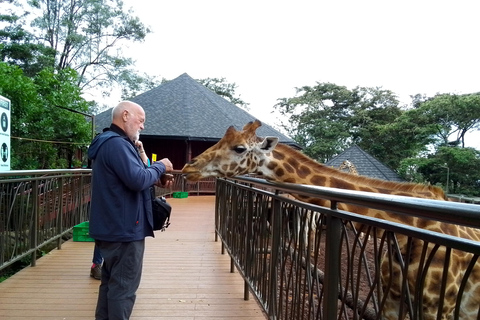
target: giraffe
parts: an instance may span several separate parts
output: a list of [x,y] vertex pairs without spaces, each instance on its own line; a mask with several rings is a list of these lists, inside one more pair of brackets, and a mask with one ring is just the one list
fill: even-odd
[[348,169],[348,172],[351,174],[355,175],[359,175],[355,165],[349,160],[348,159],[344,161],[343,161],[339,167],[339,170]]
[[[439,200],[446,200],[446,196],[440,188],[429,185],[384,181],[350,174],[317,162],[300,152],[278,142],[278,137],[257,137],[256,130],[262,123],[257,120],[245,125],[242,131],[238,131],[232,126],[228,128],[223,138],[216,144],[205,151],[183,167],[182,172],[187,180],[194,181],[208,177],[232,177],[245,174],[258,174],[272,181],[322,186]],[[368,216],[397,222],[433,231],[480,241],[480,230],[378,210],[342,203],[338,208]],[[399,315],[400,305],[407,302],[401,300],[402,280],[400,263],[395,259],[384,257],[381,262],[380,270],[385,302],[382,313],[384,320],[405,319],[405,312]],[[439,288],[446,255],[445,250],[439,250],[432,254],[434,258],[426,272],[424,290],[420,294],[423,298],[422,311],[425,320],[437,319],[437,310],[440,302]],[[464,272],[473,255],[453,249],[450,258],[441,320],[452,319],[456,306],[456,297]],[[414,239],[409,248],[407,236],[397,235],[397,239],[402,255],[411,254],[404,259],[408,264],[407,285],[413,297],[423,248],[423,241]],[[480,304],[480,281],[468,281],[459,309],[460,320],[477,318],[478,308]],[[299,195],[293,195],[299,200],[323,206],[330,206],[330,202],[324,199],[310,198]],[[477,260],[469,279],[480,279],[480,264]],[[432,252],[432,245],[428,244],[427,254]]]

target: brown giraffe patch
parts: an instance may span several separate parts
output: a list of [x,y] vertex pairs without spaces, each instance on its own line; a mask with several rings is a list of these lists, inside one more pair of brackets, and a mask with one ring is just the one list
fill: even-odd
[[276,170],[275,168],[275,173],[278,177],[282,177],[285,173],[283,168],[277,168]]
[[295,168],[290,165],[291,164],[285,163],[284,166],[285,170],[289,173],[293,173],[295,172]]
[[297,171],[298,176],[302,179],[304,179],[312,173],[309,167],[303,165],[299,167]]
[[337,188],[345,189],[350,190],[355,190],[355,184],[344,180],[332,177],[331,179],[331,183]]
[[268,163],[267,168],[270,170],[274,171],[274,169],[279,165],[275,162],[272,161]]
[[278,160],[282,160],[286,157],[283,154],[275,150],[272,153],[274,158]]
[[317,176],[317,175],[310,178],[310,183],[313,185],[321,186],[326,185],[327,178],[324,176]]
[[286,162],[291,165],[291,166],[295,168],[299,167],[300,164],[299,163],[297,159],[295,158],[288,158]]

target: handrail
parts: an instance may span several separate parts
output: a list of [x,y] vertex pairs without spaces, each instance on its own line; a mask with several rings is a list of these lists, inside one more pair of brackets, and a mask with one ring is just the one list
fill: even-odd
[[37,255],[44,247],[54,245],[60,250],[62,242],[62,237],[69,237],[73,227],[81,222],[88,220],[89,213],[91,169],[56,169],[54,170],[13,170],[0,173],[0,270],[1,270],[26,257],[30,257],[31,265],[35,265]]
[[[451,275],[463,265],[465,259],[471,261],[471,267],[480,256],[480,242],[386,220],[375,218],[337,209],[338,203],[350,203],[364,207],[380,209],[425,219],[476,228],[480,226],[480,209],[478,205],[377,194],[322,187],[271,182],[252,177],[243,176],[230,179],[217,179],[216,220],[216,233],[245,281],[245,289],[252,292],[271,319],[348,319],[352,313],[357,314],[356,319],[378,319],[388,305],[386,301],[397,301],[388,293],[393,290],[402,294],[397,304],[398,312],[408,314],[410,319],[424,318],[426,312],[435,313],[434,318],[443,311],[444,300],[453,298],[444,292]],[[435,311],[425,311],[422,293],[427,290],[425,282],[431,274],[430,270],[439,263],[441,268],[434,276],[443,279],[443,285],[433,293],[438,299]],[[459,306],[469,281],[475,281],[472,268],[458,274],[458,290],[457,307],[448,314],[455,319],[468,319]],[[297,194],[331,200],[331,208],[321,207],[292,199],[288,194]],[[396,276],[389,276],[388,270],[397,271]]]
[[243,176],[234,178],[239,181],[247,183],[253,183],[264,187],[273,189],[288,193],[293,193],[307,196],[323,198],[345,203],[355,204],[367,207],[391,211],[432,220],[439,220],[444,222],[480,228],[480,206],[473,204],[417,198],[360,191],[333,188],[327,187],[286,183],[272,182],[257,178]]

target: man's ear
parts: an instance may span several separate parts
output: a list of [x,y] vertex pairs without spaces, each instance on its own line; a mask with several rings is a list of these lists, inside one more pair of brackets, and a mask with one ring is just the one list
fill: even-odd
[[276,146],[278,142],[278,137],[266,137],[260,144],[260,150],[265,153],[271,152]]
[[128,110],[124,110],[122,113],[122,120],[125,122],[127,122],[128,118],[128,112],[129,114]]

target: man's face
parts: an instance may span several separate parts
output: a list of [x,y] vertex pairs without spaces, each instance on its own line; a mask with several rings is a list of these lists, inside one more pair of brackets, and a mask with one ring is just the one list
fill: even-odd
[[134,142],[138,140],[139,138],[140,133],[144,128],[145,118],[145,114],[143,110],[144,109],[139,108],[135,110],[126,110],[124,111],[128,113],[127,116],[127,120],[125,124],[126,132],[126,133],[130,139]]

